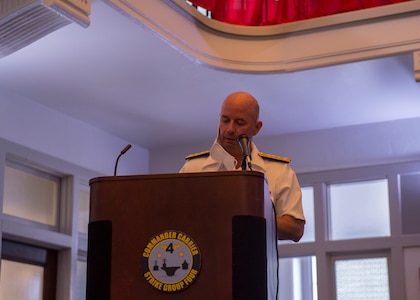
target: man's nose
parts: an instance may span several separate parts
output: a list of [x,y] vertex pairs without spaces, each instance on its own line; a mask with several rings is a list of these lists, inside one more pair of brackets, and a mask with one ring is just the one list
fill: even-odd
[[227,129],[229,133],[235,133],[236,130],[234,122],[229,122],[228,127]]

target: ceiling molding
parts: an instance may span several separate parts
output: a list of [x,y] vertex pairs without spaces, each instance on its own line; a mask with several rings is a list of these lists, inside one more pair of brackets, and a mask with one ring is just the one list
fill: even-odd
[[[208,27],[195,16],[188,13],[172,1],[103,0],[125,14],[130,16],[146,27],[159,34],[159,36],[195,61],[214,67],[233,71],[248,72],[287,72],[387,56],[413,51],[420,48],[420,32],[417,27],[420,22],[420,1],[413,1],[390,5],[385,16],[377,17],[377,8],[371,10],[375,12],[376,18],[372,19],[354,21],[349,23],[348,14],[335,15],[322,18],[322,22],[331,22],[329,26],[323,27],[316,26],[311,29],[307,26],[304,31],[300,30],[305,21],[287,24],[288,31],[283,33],[268,35],[247,35],[242,30],[241,34],[228,33]],[[367,10],[360,12],[350,12],[353,17],[360,13],[366,15]],[[395,9],[396,14],[390,14],[390,9]],[[345,23],[339,23],[341,17]],[[313,24],[315,20],[308,20]]]
[[[251,35],[227,33],[209,27],[171,1],[105,0],[157,33],[168,42],[193,59],[214,67],[238,71],[251,72],[285,72],[312,68],[391,55],[411,51],[420,48],[420,31],[416,30],[420,20],[420,0],[392,5],[396,9],[397,15],[390,14],[388,6],[386,16],[367,20],[360,20],[349,23],[348,17],[343,14],[321,18],[324,23],[326,19],[338,19],[342,15],[346,23],[342,24],[336,20],[334,25],[318,28],[290,31],[286,33],[270,35]],[[289,30],[293,26],[299,26],[305,22],[296,22],[296,24],[287,24]],[[407,3],[412,11],[407,11]],[[352,12],[353,17],[358,12]],[[360,13],[366,14],[366,10]]]

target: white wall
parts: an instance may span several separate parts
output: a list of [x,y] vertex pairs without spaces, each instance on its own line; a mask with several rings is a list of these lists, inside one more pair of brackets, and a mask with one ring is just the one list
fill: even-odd
[[[340,128],[268,137],[258,137],[254,139],[261,151],[273,154],[292,158],[291,166],[299,173],[380,164],[420,160],[420,118],[410,119]],[[205,143],[191,144],[170,148],[170,152],[166,149],[156,149],[151,152],[150,173],[158,173],[177,172],[183,164],[183,157],[188,154],[209,149],[213,141],[213,139]]]
[[[299,173],[396,162],[420,160],[420,118],[371,124],[270,137],[257,136],[255,140],[261,151],[292,158],[291,166]],[[113,175],[115,159],[128,142],[98,129],[92,126],[40,105],[26,98],[0,91],[0,137],[13,142],[105,175]],[[186,145],[176,145],[150,151],[135,145],[119,160],[118,175],[157,173],[175,173],[182,167],[185,155],[208,149],[214,140],[196,142]]]
[[265,151],[276,153],[292,158],[292,166],[298,173],[326,170],[400,162],[420,160],[420,137],[419,139],[420,118],[416,118],[348,127],[302,133],[274,138],[265,138],[261,140]]
[[[118,154],[129,142],[111,135],[92,126],[41,105],[21,96],[0,91],[0,138],[4,139],[51,156],[96,172],[100,175],[113,175],[115,162]],[[134,145],[121,159],[118,166],[118,175],[139,174],[149,173],[149,152],[145,149]]]

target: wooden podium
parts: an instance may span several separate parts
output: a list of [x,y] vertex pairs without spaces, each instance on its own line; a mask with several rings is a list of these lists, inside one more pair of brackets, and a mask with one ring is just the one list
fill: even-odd
[[207,300],[263,300],[267,299],[267,236],[271,236],[264,216],[266,208],[264,203],[265,193],[263,173],[249,171],[241,172],[218,172],[100,177],[91,179],[90,216],[88,243],[87,278],[87,300],[126,300],[133,299],[156,300],[160,299]]

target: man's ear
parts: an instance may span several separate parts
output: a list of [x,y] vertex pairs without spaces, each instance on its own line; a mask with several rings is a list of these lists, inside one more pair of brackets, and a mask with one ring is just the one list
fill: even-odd
[[256,123],[254,134],[255,135],[257,135],[260,130],[261,129],[263,124],[262,121],[258,120]]

